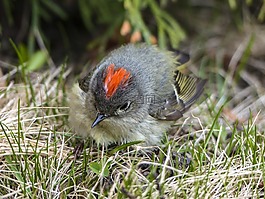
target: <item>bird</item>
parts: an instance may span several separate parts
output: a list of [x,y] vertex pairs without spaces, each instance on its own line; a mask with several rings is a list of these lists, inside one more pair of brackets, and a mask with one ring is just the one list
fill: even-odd
[[164,50],[155,45],[151,45],[143,43],[138,44],[126,44],[112,51],[104,58],[99,63],[99,64],[84,77],[74,84],[69,97],[69,124],[73,131],[83,139],[92,138],[96,143],[104,145],[121,144],[137,141],[141,141],[141,145],[146,146],[160,145],[165,134],[171,127],[197,100],[203,92],[207,80],[182,74],[177,68],[186,63],[189,59],[188,55],[179,51]]

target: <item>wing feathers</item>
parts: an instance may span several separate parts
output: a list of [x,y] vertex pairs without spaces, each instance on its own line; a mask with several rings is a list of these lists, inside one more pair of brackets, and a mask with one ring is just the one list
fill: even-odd
[[182,74],[178,71],[176,71],[175,80],[175,84],[174,84],[178,92],[178,97],[183,100],[183,104],[184,103],[186,108],[189,108],[199,97],[202,94],[204,86],[206,82],[206,80],[203,80],[201,79],[188,76]]
[[150,109],[149,114],[157,119],[174,121],[182,117],[183,113],[189,109],[192,104],[199,98],[203,91],[206,80],[201,79],[188,76],[182,74],[178,71],[176,71],[175,77],[174,75],[175,81],[173,87],[174,92],[166,99],[165,99],[163,104],[150,106]]

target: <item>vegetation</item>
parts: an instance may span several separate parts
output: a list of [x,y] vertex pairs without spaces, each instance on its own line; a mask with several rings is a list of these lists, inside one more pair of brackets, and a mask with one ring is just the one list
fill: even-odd
[[[14,1],[3,0],[0,4],[0,33],[2,37],[0,48],[0,181],[0,198],[162,198],[264,198],[265,167],[264,160],[265,98],[264,39],[264,2],[247,0],[243,1],[230,0],[226,1],[198,1],[198,5],[191,1],[143,0],[105,1],[101,0],[57,1],[48,0]],[[165,133],[164,144],[143,150],[135,143],[110,147],[98,146],[92,141],[88,141],[81,156],[76,158],[74,154],[74,148],[79,139],[72,132],[68,125],[68,108],[66,100],[70,88],[81,70],[86,71],[88,67],[87,60],[92,63],[105,55],[106,51],[123,43],[140,41],[158,44],[161,48],[178,47],[191,54],[191,62],[183,70],[189,70],[201,77],[208,79],[207,87],[201,102],[191,108],[183,118],[177,121],[171,133]],[[83,67],[78,69],[70,65]]]

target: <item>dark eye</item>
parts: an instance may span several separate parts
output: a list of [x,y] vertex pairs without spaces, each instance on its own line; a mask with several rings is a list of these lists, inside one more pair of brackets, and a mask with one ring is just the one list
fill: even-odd
[[130,108],[131,102],[129,101],[125,103],[119,107],[119,110],[122,111],[126,111]]

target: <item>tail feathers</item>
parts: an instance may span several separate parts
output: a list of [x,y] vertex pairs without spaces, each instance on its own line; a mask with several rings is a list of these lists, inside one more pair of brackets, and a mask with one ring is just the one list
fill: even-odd
[[184,64],[190,60],[190,58],[189,54],[183,52],[179,50],[172,50],[172,52],[174,52],[177,58],[178,64],[177,62],[177,66],[183,65]]

